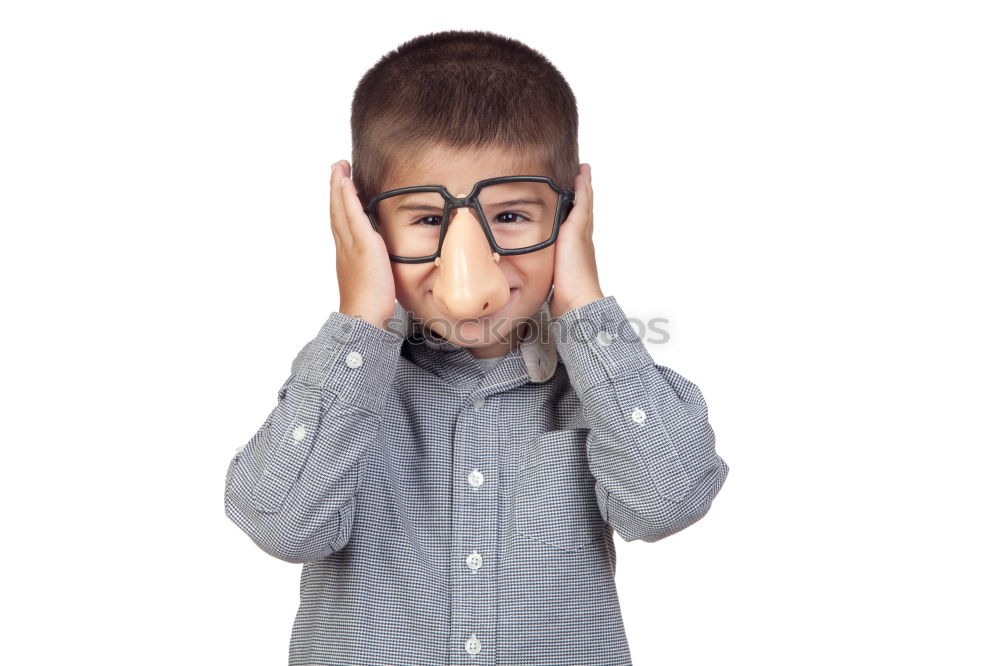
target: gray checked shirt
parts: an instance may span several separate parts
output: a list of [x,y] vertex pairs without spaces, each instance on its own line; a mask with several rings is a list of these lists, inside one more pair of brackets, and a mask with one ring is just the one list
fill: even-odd
[[419,327],[398,303],[389,330],[335,311],[300,351],[266,421],[229,462],[225,490],[225,514],[264,551],[287,562],[302,563],[300,601],[289,644],[289,665],[580,666],[632,664],[615,585],[615,531],[625,540],[657,541],[687,527],[705,515],[728,475],[728,466],[717,453],[705,401],[697,386],[669,368],[656,364],[612,295],[550,318],[547,301],[535,315],[535,332],[485,371],[468,350]]

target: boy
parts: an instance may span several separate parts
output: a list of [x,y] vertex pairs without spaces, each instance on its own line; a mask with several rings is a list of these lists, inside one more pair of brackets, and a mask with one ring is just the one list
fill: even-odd
[[332,166],[331,223],[336,242],[340,305],[295,359],[270,417],[229,463],[225,497],[226,514],[266,552],[288,562],[303,563],[300,604],[290,640],[290,664],[434,664],[632,664],[614,584],[614,530],[626,540],[656,541],[685,528],[704,516],[727,476],[728,466],[717,454],[704,400],[695,384],[653,361],[613,297],[600,290],[593,244],[590,169],[577,163],[577,106],[567,83],[547,59],[519,42],[487,32],[451,31],[415,37],[381,59],[357,86],[352,109],[353,177],[345,161]]

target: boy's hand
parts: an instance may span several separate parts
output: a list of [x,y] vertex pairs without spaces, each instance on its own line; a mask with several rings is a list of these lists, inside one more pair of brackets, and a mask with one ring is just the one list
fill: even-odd
[[[332,165],[330,203],[331,226],[336,245],[336,265],[340,294],[339,312],[353,316],[357,316],[377,326],[387,329],[395,308],[395,287],[389,256],[383,239],[372,227],[350,178],[350,164],[344,159]],[[341,187],[341,177],[346,179]]]
[[549,307],[551,317],[556,318],[568,311],[604,297],[599,284],[592,233],[593,229],[593,195],[590,164],[582,164],[574,183],[575,198],[573,207],[567,218],[560,226],[555,246],[554,290]]

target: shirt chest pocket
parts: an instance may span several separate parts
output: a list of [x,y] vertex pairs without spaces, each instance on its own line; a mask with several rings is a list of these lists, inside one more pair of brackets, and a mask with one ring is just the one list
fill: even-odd
[[513,528],[519,534],[562,550],[577,551],[604,536],[604,523],[596,501],[595,480],[589,469],[586,452],[588,430],[583,428],[546,432],[527,443],[522,452],[514,483],[512,501]]

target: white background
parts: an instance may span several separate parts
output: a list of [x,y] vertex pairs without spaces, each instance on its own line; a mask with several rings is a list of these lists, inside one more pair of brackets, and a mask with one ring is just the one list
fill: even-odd
[[998,664],[997,343],[1000,26],[990,2],[715,2],[651,4],[431,3],[5,3],[0,13],[0,138],[3,424],[3,664],[285,664],[301,568],[268,556],[223,515],[224,477],[230,458],[267,417],[294,356],[339,304],[327,207],[329,165],[350,155],[349,108],[356,81],[386,52],[419,33],[456,28],[493,30],[519,39],[550,57],[575,90],[579,106],[581,159],[593,165],[598,263],[602,287],[634,318],[667,317],[670,341],[648,347],[656,359],[700,385],[730,477],[706,518],[658,543],[617,541],[619,592],[636,666],[668,664]]

